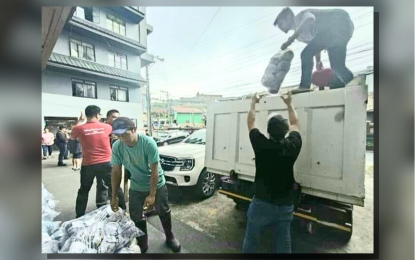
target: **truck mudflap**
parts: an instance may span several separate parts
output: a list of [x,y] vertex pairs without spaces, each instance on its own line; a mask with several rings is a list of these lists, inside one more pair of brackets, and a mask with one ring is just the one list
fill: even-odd
[[[352,217],[353,209],[353,205],[341,203],[338,202],[320,198],[305,194],[302,193],[298,207],[294,213],[294,216],[303,220],[308,221],[307,225],[309,233],[314,233],[318,225],[329,227],[342,231],[342,234],[346,240],[350,239],[353,229],[353,221]],[[219,193],[227,196],[235,201],[235,203],[248,205],[252,200],[254,194],[253,183],[239,180],[233,180],[229,177],[222,177]]]

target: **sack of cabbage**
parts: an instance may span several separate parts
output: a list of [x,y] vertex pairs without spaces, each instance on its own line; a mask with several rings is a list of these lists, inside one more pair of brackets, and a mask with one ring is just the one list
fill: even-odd
[[280,51],[271,58],[261,81],[262,85],[268,89],[269,93],[274,94],[278,93],[282,83],[290,69],[291,65],[294,55],[293,51],[289,50],[290,49],[286,49]]
[[120,209],[115,214],[111,209],[109,205],[107,205],[87,214],[80,218],[64,222],[52,236],[58,243],[59,253],[140,253],[140,249],[135,242],[135,238],[145,234],[136,227],[134,223],[129,217],[124,210]]

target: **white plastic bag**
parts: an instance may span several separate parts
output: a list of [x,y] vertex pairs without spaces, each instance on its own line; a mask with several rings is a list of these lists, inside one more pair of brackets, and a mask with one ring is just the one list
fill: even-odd
[[272,94],[277,94],[286,75],[289,71],[294,54],[291,50],[286,49],[279,52],[272,57],[266,69],[263,77],[261,82],[263,86],[267,87],[269,92]]
[[51,254],[58,253],[59,247],[59,242],[55,240],[50,240],[42,244],[42,253],[45,254]]

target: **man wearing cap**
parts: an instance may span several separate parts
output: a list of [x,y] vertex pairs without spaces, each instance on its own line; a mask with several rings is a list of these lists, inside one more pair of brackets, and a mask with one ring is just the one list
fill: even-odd
[[289,125],[281,115],[273,114],[269,115],[267,130],[269,138],[263,135],[257,128],[255,124],[255,107],[259,100],[256,94],[252,97],[251,107],[248,116],[248,124],[250,140],[255,154],[255,164],[256,168],[255,183],[255,195],[250,205],[248,212],[248,221],[243,246],[243,253],[257,253],[258,248],[260,241],[261,234],[265,227],[272,225],[275,230],[275,240],[274,244],[276,253],[291,253],[291,241],[290,228],[293,217],[293,201],[291,196],[294,183],[294,177],[293,166],[301,150],[302,142],[299,130],[298,118],[295,110],[291,102],[291,92],[289,92],[287,97],[281,96],[287,106],[289,117]]
[[[78,138],[81,143],[84,157],[80,174],[81,184],[76,201],[76,218],[80,217],[84,215],[86,210],[88,200],[89,192],[93,184],[94,178],[97,178],[97,184],[103,182],[111,189],[111,174],[112,168],[110,163],[111,159],[111,149],[109,139],[112,128],[109,124],[102,123],[100,122],[101,116],[100,112],[101,110],[98,106],[90,105],[85,109],[86,123],[82,124],[85,118],[82,114],[77,124],[72,130],[71,137],[74,140]],[[98,208],[107,204],[108,190],[102,189],[97,193],[96,202],[97,208]],[[119,188],[117,194],[120,199],[120,207],[126,209],[123,192]]]
[[273,24],[285,33],[294,30],[294,34],[280,47],[283,51],[296,40],[306,43],[307,45],[301,53],[301,64],[302,74],[299,89],[293,90],[293,94],[298,93],[309,92],[312,78],[313,63],[313,57],[315,57],[317,70],[321,70],[323,67],[321,60],[321,50],[327,50],[331,67],[335,75],[330,83],[330,88],[341,88],[346,86],[354,77],[353,73],[346,67],[346,62],[347,46],[354,33],[354,25],[348,13],[342,9],[305,9],[296,15],[289,7],[282,9]]
[[[113,123],[113,134],[117,135],[119,140],[113,144],[112,156],[111,163],[113,167],[112,180],[113,194],[116,194],[121,182],[121,164],[131,172],[131,184],[129,194],[129,205],[130,215],[136,226],[146,234],[137,238],[137,243],[144,254],[148,248],[147,222],[144,214],[149,211],[154,207],[158,214],[165,233],[167,246],[175,252],[180,251],[181,247],[180,242],[173,236],[171,214],[168,202],[168,193],[165,181],[164,173],[161,167],[160,162],[157,145],[153,139],[143,134],[138,134],[135,124],[129,119],[125,117],[119,117]],[[117,198],[113,197],[111,203],[112,209],[117,212],[118,206]]]

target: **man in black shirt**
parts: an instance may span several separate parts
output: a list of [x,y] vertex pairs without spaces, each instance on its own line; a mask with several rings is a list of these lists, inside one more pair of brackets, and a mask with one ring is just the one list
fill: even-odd
[[295,15],[293,11],[288,7],[283,9],[274,22],[274,26],[278,26],[280,30],[286,33],[291,30],[294,30],[294,34],[280,48],[284,50],[296,40],[306,43],[307,45],[301,53],[301,63],[302,73],[301,82],[299,88],[293,91],[293,94],[305,92],[309,91],[311,83],[313,66],[313,57],[316,57],[316,66],[318,70],[323,68],[321,60],[321,50],[327,50],[331,67],[334,72],[336,77],[330,83],[330,88],[341,88],[348,84],[354,77],[352,72],[345,65],[346,60],[347,46],[354,33],[354,25],[349,15],[345,10],[339,9],[306,9]]
[[67,164],[63,163],[63,161],[67,155],[67,145],[68,141],[67,130],[66,126],[59,126],[59,130],[56,135],[56,145],[58,146],[60,153],[59,152],[58,162],[58,166],[67,166]]
[[243,253],[256,253],[258,248],[261,234],[264,228],[271,225],[275,231],[275,253],[291,253],[291,240],[290,229],[293,216],[294,207],[291,195],[294,183],[294,177],[293,166],[301,150],[302,142],[299,130],[298,118],[291,102],[291,91],[286,97],[282,96],[283,101],[287,104],[289,119],[289,125],[281,115],[273,114],[269,116],[267,130],[269,138],[265,137],[257,128],[255,124],[255,106],[259,99],[256,94],[253,96],[250,110],[248,114],[248,125],[251,143],[255,154],[256,175],[255,176],[255,195],[250,205],[248,213],[248,222],[243,245]]

